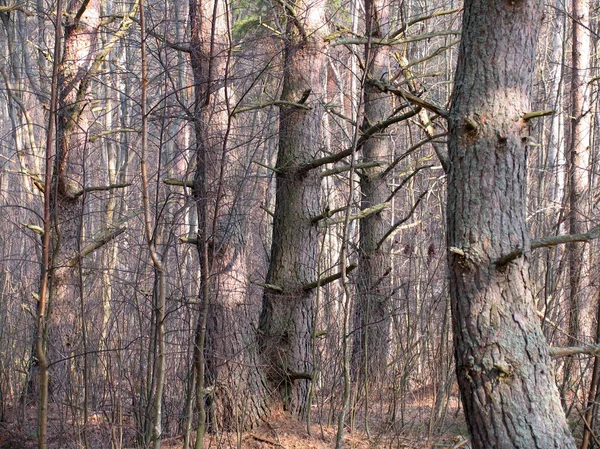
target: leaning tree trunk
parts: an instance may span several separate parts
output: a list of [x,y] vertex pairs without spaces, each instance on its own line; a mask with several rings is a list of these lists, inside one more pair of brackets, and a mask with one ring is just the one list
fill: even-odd
[[[540,329],[529,285],[527,256],[530,243],[525,217],[526,155],[529,136],[525,113],[530,111],[529,97],[532,87],[537,40],[544,3],[539,0],[500,2],[489,0],[467,0],[464,7],[463,31],[450,116],[450,167],[448,183],[448,246],[456,367],[466,417],[472,436],[473,447],[477,449],[502,448],[574,448],[575,444],[566,423],[556,387],[546,342]],[[512,259],[503,257],[516,249],[523,249],[525,256]]]
[[[360,237],[357,300],[354,321],[355,337],[353,349],[353,377],[364,380],[369,379],[375,382],[386,373],[389,345],[390,314],[389,309],[391,294],[390,240],[380,243],[389,229],[391,221],[389,208],[384,208],[380,213],[370,215],[360,220]],[[360,181],[362,198],[361,209],[366,209],[386,202],[392,192],[384,176],[385,167],[381,164],[374,167],[365,169]],[[376,86],[367,82],[364,89],[364,116],[367,126],[381,122],[392,115],[392,103],[389,93],[384,93]],[[374,39],[382,39],[386,37],[389,27],[389,6],[387,0],[365,0],[366,22],[366,34]],[[385,79],[388,74],[389,46],[377,46],[369,41],[364,49],[368,59],[367,69],[369,78],[380,80]],[[363,146],[363,162],[381,162],[390,158],[390,139],[386,134],[372,136]]]
[[[255,325],[261,306],[250,298],[248,249],[252,235],[247,223],[248,198],[243,197],[244,191],[251,191],[244,176],[243,156],[240,147],[231,143],[229,105],[232,101],[228,90],[231,48],[228,12],[224,1],[215,0],[207,1],[191,0],[190,5],[191,39],[191,64],[194,77],[195,103],[196,171],[193,190],[198,209],[199,231],[198,246],[202,268],[203,294],[196,338],[195,359],[196,373],[200,375],[197,382],[197,404],[201,414],[206,403],[211,427],[229,430],[242,430],[256,425],[267,411],[265,382],[258,359],[258,348]],[[204,396],[209,389],[210,395]]]
[[304,289],[303,285],[314,281],[317,276],[317,255],[319,243],[317,228],[311,219],[319,214],[320,172],[302,167],[313,159],[319,150],[323,112],[322,102],[325,79],[325,55],[323,51],[325,30],[325,0],[297,0],[287,4],[288,21],[285,43],[284,79],[281,100],[288,104],[280,106],[279,143],[276,177],[276,196],[270,264],[266,283],[272,287],[265,290],[259,328],[262,352],[265,359],[270,387],[280,393],[284,407],[299,416],[305,416],[313,363],[312,356],[314,321],[314,289]]

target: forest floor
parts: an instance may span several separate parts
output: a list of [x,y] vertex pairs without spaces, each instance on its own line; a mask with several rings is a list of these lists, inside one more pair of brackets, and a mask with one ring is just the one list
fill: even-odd
[[[391,422],[378,418],[376,413],[370,415],[370,431],[368,436],[364,428],[364,417],[357,413],[355,429],[345,428],[344,447],[348,449],[470,449],[469,441],[462,435],[467,435],[462,414],[456,407],[449,406],[442,427],[430,432],[429,417],[430,406],[413,402],[403,410],[404,422]],[[274,412],[270,419],[251,431],[241,433],[229,432],[207,435],[204,447],[218,449],[331,449],[335,447],[337,429],[334,423],[327,425],[326,420],[320,420],[316,412],[309,435],[306,423],[297,420],[282,412]],[[120,426],[112,425],[104,418],[95,415],[90,417],[86,430],[87,449],[109,449],[113,448],[134,449],[143,447],[135,444],[135,429],[130,420],[125,419]],[[36,449],[36,410],[33,406],[24,411],[21,406],[19,419],[8,407],[0,421],[0,449]],[[53,449],[78,449],[86,447],[81,426],[68,425],[57,418],[60,413],[51,406],[50,410],[48,448]],[[179,436],[162,440],[162,449],[182,449],[183,437]]]

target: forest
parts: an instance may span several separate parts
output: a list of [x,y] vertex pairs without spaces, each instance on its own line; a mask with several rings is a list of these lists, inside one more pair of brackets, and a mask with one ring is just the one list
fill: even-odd
[[600,277],[600,157],[599,62],[600,4],[597,0],[69,0],[0,0],[0,448],[12,449],[393,448],[501,449],[600,448]]

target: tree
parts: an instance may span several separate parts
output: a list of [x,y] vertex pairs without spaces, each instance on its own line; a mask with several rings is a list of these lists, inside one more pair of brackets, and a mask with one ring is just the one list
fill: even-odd
[[[390,208],[385,207],[379,213],[371,214],[360,220],[360,247],[357,289],[357,300],[354,326],[356,330],[353,351],[353,367],[356,374],[361,373],[360,378],[375,380],[372,376],[380,378],[385,374],[389,349],[389,339],[390,317],[389,305],[391,297],[390,239],[385,238],[391,219]],[[360,179],[360,188],[362,195],[361,210],[387,203],[392,192],[388,184],[386,168],[383,164],[390,156],[391,149],[389,136],[383,134],[376,134],[365,142],[362,148],[364,162],[378,164],[373,167],[366,168]],[[367,127],[384,121],[392,115],[392,103],[389,93],[382,92],[377,86],[367,81],[364,90],[364,120]],[[366,36],[376,39],[386,38],[389,30],[389,6],[387,1],[373,0],[365,0],[366,20]],[[366,69],[370,79],[382,80],[388,78],[389,46],[373,44],[370,39],[365,46],[365,53],[368,63]]]
[[[572,44],[573,48],[571,65],[569,141],[567,146],[568,172],[568,228],[570,234],[580,234],[585,232],[589,214],[588,202],[591,124],[589,83],[590,77],[591,37],[589,30],[589,0],[572,0],[571,9],[573,18],[572,29]],[[591,304],[585,300],[589,266],[589,257],[588,244],[579,242],[567,245],[569,289],[569,318],[568,322],[569,336],[569,345],[576,345],[582,336],[590,333],[590,326],[586,324]],[[565,376],[564,387],[570,387],[570,379],[575,375],[573,363],[569,358],[565,364]]]
[[[447,226],[448,255],[457,377],[474,448],[574,448],[575,444],[569,430],[561,407],[545,340],[540,329],[529,286],[528,257],[530,242],[525,219],[526,159],[529,135],[527,113],[532,111],[530,100],[539,27],[543,11],[543,1],[532,0],[504,3],[468,0],[464,6],[463,29],[449,120],[450,127]],[[520,257],[504,258],[516,249],[522,250]]]
[[324,48],[326,0],[310,1],[298,0],[284,5],[287,18],[284,57],[284,76],[279,118],[279,145],[276,170],[276,201],[274,215],[271,255],[259,325],[261,348],[267,367],[267,377],[270,387],[279,393],[286,409],[299,416],[305,416],[310,382],[313,370],[312,352],[315,313],[314,306],[314,287],[306,289],[305,285],[315,281],[317,276],[317,256],[319,245],[317,226],[313,219],[320,214],[319,194],[321,175],[309,165],[319,153],[323,110],[322,100],[326,72]]
[[246,170],[242,147],[233,143],[231,106],[233,93],[230,79],[231,63],[230,10],[224,0],[203,1],[193,0],[190,4],[190,20],[191,26],[190,57],[194,80],[194,120],[196,164],[193,192],[197,205],[199,221],[198,247],[202,276],[201,304],[196,333],[195,354],[195,368],[197,380],[197,407],[201,412],[199,418],[199,434],[203,433],[205,400],[209,406],[209,419],[213,428],[236,430],[255,426],[268,409],[266,405],[267,395],[259,360],[254,324],[259,311],[250,296],[252,289],[249,283],[249,250],[253,232],[248,226],[248,202],[244,192],[249,189],[251,180],[244,177]]

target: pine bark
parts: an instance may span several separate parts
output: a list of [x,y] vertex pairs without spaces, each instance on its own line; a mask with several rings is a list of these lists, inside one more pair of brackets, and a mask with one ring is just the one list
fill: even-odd
[[[370,215],[360,220],[359,264],[357,286],[357,301],[354,319],[355,338],[353,348],[353,378],[377,380],[386,373],[389,346],[390,313],[389,308],[391,290],[390,241],[379,244],[391,225],[390,208],[384,208],[380,213]],[[392,190],[383,174],[386,166],[382,163],[378,166],[366,169],[359,182],[362,196],[361,209],[366,209],[386,202]],[[366,126],[371,126],[388,118],[392,113],[392,103],[389,93],[383,93],[375,86],[367,82],[364,88],[364,120]],[[365,0],[366,22],[366,35],[376,39],[384,39],[389,31],[389,6],[386,0]],[[369,78],[380,80],[388,78],[389,47],[366,43],[365,50],[368,60],[367,70]],[[363,162],[383,162],[390,158],[390,138],[384,134],[378,134],[367,140],[363,146]]]
[[[530,243],[525,217],[526,157],[529,136],[528,125],[521,116],[531,110],[530,100],[538,34],[544,3],[538,0],[507,2],[468,0],[464,6],[463,30],[450,115],[450,169],[448,177],[448,254],[450,270],[450,284],[457,376],[474,449],[545,448],[574,448],[575,444],[569,430],[561,407],[545,340],[541,332],[530,290],[527,255]],[[525,255],[504,265],[495,263],[503,256],[516,248],[525,248]]]
[[300,417],[306,417],[310,377],[313,370],[312,354],[314,325],[314,289],[306,291],[301,286],[317,279],[317,255],[319,244],[317,228],[312,219],[320,214],[319,194],[321,177],[317,170],[304,170],[300,167],[314,159],[319,150],[323,115],[322,101],[326,76],[324,47],[326,2],[322,0],[310,1],[299,0],[289,3],[284,60],[284,78],[281,100],[294,103],[303,102],[298,106],[281,106],[279,120],[279,145],[277,161],[276,194],[271,255],[266,284],[278,286],[281,290],[265,290],[259,326],[261,349],[267,368],[267,376],[270,388],[278,392],[285,409]]
[[[64,357],[82,351],[81,342],[76,313],[81,295],[77,257],[82,244],[83,196],[78,194],[84,187],[84,166],[89,127],[86,109],[90,107],[88,70],[92,64],[97,45],[100,20],[100,1],[92,0],[85,5],[80,2],[70,2],[67,20],[64,27],[64,43],[62,59],[59,67],[57,124],[56,135],[57,142],[51,194],[51,261],[49,314],[50,320],[48,342],[51,362],[57,362],[57,358]],[[78,364],[81,358],[68,362],[57,363],[54,367],[53,381],[55,391],[65,393],[68,370],[74,368],[70,363]]]
[[194,107],[197,169],[195,175],[193,193],[197,204],[200,230],[198,247],[203,274],[202,299],[205,305],[200,314],[206,313],[205,319],[199,318],[196,340],[196,372],[205,372],[198,393],[206,403],[210,427],[228,430],[241,430],[255,426],[268,410],[266,402],[267,396],[264,377],[260,367],[255,327],[260,308],[259,301],[252,300],[249,282],[249,249],[253,234],[247,223],[248,205],[244,192],[250,191],[241,161],[240,147],[232,143],[229,105],[232,101],[228,87],[230,68],[231,43],[229,33],[229,12],[223,0],[201,1],[190,1],[191,45],[191,64],[194,78],[195,100]]

